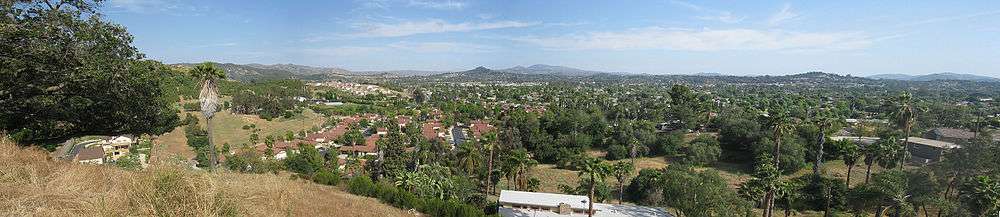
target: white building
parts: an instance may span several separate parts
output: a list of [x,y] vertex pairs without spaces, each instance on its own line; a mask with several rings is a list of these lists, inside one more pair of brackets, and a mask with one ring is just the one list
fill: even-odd
[[[589,198],[587,196],[530,192],[502,190],[500,195],[498,212],[501,216],[508,217],[520,217],[524,216],[543,217],[574,217],[587,216]],[[622,205],[598,203],[593,204],[594,212],[593,216],[602,217],[673,217],[666,211],[659,208],[629,205]]]

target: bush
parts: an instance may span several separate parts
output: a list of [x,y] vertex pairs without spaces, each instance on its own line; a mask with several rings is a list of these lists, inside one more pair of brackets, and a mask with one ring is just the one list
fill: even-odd
[[348,187],[348,192],[357,195],[372,197],[374,195],[375,185],[371,178],[366,176],[356,176],[349,180]]
[[464,203],[460,201],[450,200],[443,200],[436,198],[421,198],[410,192],[387,183],[376,183],[366,176],[356,176],[349,181],[348,186],[348,191],[352,194],[377,198],[382,202],[403,209],[415,209],[429,216],[445,216],[449,217],[453,216],[457,217],[462,216],[486,216],[485,212],[481,209]]
[[607,155],[605,157],[606,159],[611,160],[616,160],[628,158],[630,155],[629,151],[625,146],[619,145],[613,145],[609,147],[608,147],[606,151],[607,151]]
[[322,169],[314,175],[313,180],[315,182],[320,184],[329,185],[338,185],[340,181],[340,176],[338,172],[327,169]]
[[684,156],[682,159],[684,163],[695,165],[709,165],[716,162],[721,154],[721,149],[719,143],[713,138],[705,136],[701,136],[690,143],[684,150]]
[[200,106],[200,102],[191,102],[189,103],[184,103],[183,106],[184,110],[187,111],[200,111],[201,107]]
[[675,155],[680,152],[681,146],[684,142],[681,134],[672,133],[664,136],[658,136],[656,144],[653,148],[653,153],[660,155]]

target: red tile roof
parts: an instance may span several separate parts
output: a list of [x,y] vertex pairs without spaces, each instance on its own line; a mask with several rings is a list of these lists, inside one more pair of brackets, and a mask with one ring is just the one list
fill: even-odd
[[411,123],[411,118],[407,116],[403,116],[399,115],[401,116],[396,116],[396,120],[397,124],[402,125],[400,126],[405,126]]
[[[297,149],[300,143],[309,145],[313,145],[317,144],[313,141],[310,141],[297,139],[290,141],[281,141],[273,143],[273,149],[274,153],[278,153],[282,151],[291,150]],[[267,144],[261,143],[256,145],[255,149],[259,152],[264,152],[267,148]]]
[[470,126],[470,130],[472,134],[473,138],[479,139],[480,138],[485,134],[492,132],[496,128],[482,120],[472,120]]
[[441,123],[439,122],[427,122],[429,123],[424,123],[422,126],[422,135],[423,135],[425,139],[430,140],[439,139],[438,132],[438,131],[441,127]]
[[376,153],[377,147],[377,143],[381,135],[375,134],[368,137],[365,141],[364,145],[348,146],[341,146],[340,149],[343,152],[353,152],[372,153]]

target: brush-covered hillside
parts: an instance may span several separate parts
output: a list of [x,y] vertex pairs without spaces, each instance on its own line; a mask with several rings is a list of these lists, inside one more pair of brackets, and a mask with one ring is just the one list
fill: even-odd
[[413,216],[409,212],[381,204],[375,199],[352,195],[334,187],[318,185],[306,180],[293,180],[286,176],[267,174],[209,173],[172,166],[156,166],[136,171],[123,170],[116,167],[88,165],[51,160],[45,151],[34,148],[23,149],[7,139],[0,139],[0,204],[1,216]]

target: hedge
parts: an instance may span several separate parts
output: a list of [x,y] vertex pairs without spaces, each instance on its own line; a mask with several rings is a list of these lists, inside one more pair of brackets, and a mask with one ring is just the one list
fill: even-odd
[[471,205],[458,201],[450,199],[446,200],[435,198],[422,198],[404,189],[400,189],[388,183],[376,183],[366,176],[358,176],[348,180],[348,192],[357,195],[377,198],[382,202],[403,209],[415,209],[420,212],[430,216],[454,217],[477,216],[487,216],[483,210]]

